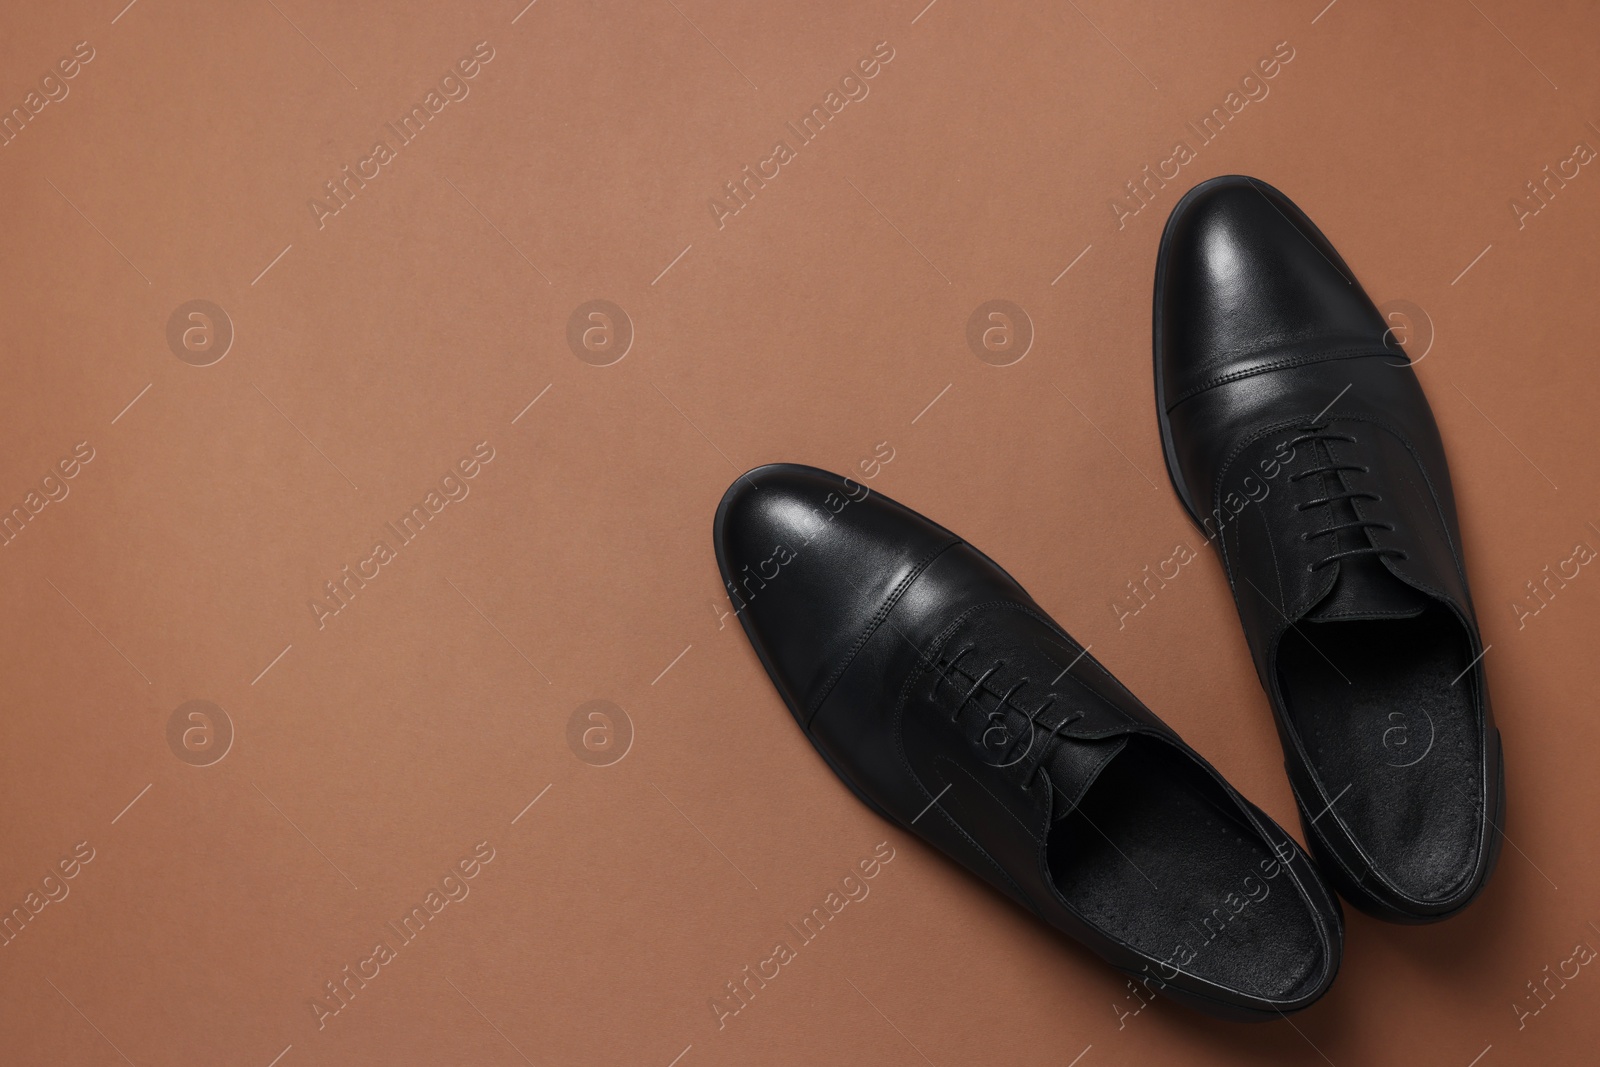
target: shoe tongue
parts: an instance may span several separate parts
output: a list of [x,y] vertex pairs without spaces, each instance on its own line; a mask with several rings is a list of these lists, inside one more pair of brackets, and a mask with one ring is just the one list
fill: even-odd
[[1328,595],[1303,617],[1308,622],[1360,621],[1378,619],[1403,619],[1418,616],[1433,603],[1432,598],[1399,580],[1375,557],[1355,557],[1340,561],[1335,582]]
[[1117,737],[1088,741],[1075,741],[1058,745],[1046,763],[1046,769],[1057,800],[1052,809],[1052,822],[1060,820],[1072,812],[1100,775],[1111,762],[1127,745],[1127,734]]

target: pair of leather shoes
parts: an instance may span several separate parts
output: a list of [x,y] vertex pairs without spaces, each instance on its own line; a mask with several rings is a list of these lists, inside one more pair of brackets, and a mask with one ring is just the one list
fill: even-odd
[[1458,912],[1481,890],[1498,856],[1503,774],[1443,449],[1428,406],[1405,355],[1337,252],[1292,201],[1256,179],[1225,176],[1195,187],[1172,211],[1157,257],[1154,329],[1156,416],[1172,483],[1186,511],[1219,551],[1281,739],[1311,856],[1094,660],[997,564],[942,526],[848,479],[809,467],[774,463],[739,477],[714,517],[714,549],[730,599],[758,656],[803,731],[829,765],[870,808],[954,858],[1047,923],[1174,999],[1226,1019],[1269,1019],[1308,1007],[1330,987],[1342,958],[1343,914],[1329,883],[1354,905],[1395,922],[1427,922]]

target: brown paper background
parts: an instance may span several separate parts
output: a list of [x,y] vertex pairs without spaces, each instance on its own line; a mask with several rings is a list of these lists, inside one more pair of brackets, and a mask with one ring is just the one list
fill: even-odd
[[[1142,2],[732,4],[697,0],[349,4],[74,1],[10,7],[0,41],[0,107],[13,108],[82,39],[96,55],[0,154],[6,414],[0,421],[0,502],[10,509],[80,440],[96,455],[0,554],[0,906],[16,908],[78,841],[96,855],[0,952],[0,1059],[17,1064],[1043,1064],[1581,1063],[1600,1037],[1600,980],[1582,969],[1534,1016],[1528,986],[1600,936],[1594,644],[1600,584],[1585,568],[1536,615],[1518,619],[1526,584],[1600,537],[1600,473],[1592,456],[1600,176],[1585,168],[1520,228],[1510,200],[1581,142],[1600,146],[1599,12],[1582,3]],[[726,608],[708,541],[713,506],[737,471],[778,459],[852,471],[886,441],[896,457],[867,483],[955,529],[1001,562],[1093,653],[1278,820],[1297,827],[1271,724],[1217,563],[1206,553],[1121,628],[1112,602],[1180,543],[1200,547],[1163,474],[1149,378],[1150,279],[1162,221],[1189,184],[1228,171],[1254,174],[1284,189],[1326,230],[1377,302],[1409,301],[1408,336],[1450,452],[1508,765],[1508,847],[1489,891],[1463,916],[1428,929],[1387,926],[1350,911],[1346,960],[1332,994],[1295,1020],[1250,1027],[1204,1020],[1159,999],[1135,1016],[1121,978],[857,803],[800,737]],[[882,840],[897,851],[870,889],[720,1030],[709,1003]],[[307,602],[482,440],[495,460],[321,630]],[[307,203],[480,40],[495,57],[346,207],[319,228]],[[722,229],[706,203],[883,40],[895,58]],[[321,1030],[311,1001],[482,840],[496,858]],[[1284,40],[1295,58],[1122,229],[1109,203]],[[1023,307],[1036,334],[1026,358],[997,368],[968,350],[967,317],[991,298]],[[568,349],[567,318],[592,298],[623,307],[636,335],[625,359],[597,368]],[[167,318],[193,298],[220,304],[236,332],[225,359],[197,368],[168,348]],[[167,745],[173,709],[196,698],[224,708],[236,737],[220,762],[192,767]],[[634,737],[619,763],[590,766],[568,744],[568,720],[593,698],[624,708]]]

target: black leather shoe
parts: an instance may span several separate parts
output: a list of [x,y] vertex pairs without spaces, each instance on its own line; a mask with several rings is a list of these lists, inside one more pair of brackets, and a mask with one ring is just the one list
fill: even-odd
[[1158,417],[1169,475],[1181,501],[1221,556],[1263,686],[1272,705],[1308,841],[1334,886],[1355,905],[1391,922],[1427,922],[1455,914],[1483,888],[1498,858],[1504,814],[1502,753],[1489,705],[1482,646],[1469,594],[1448,467],[1434,420],[1409,361],[1345,263],[1314,224],[1283,193],[1256,179],[1228,175],[1198,185],[1175,206],[1160,245],[1154,295],[1154,359]]
[[1092,659],[998,565],[954,535],[910,510],[839,476],[809,467],[769,464],[738,478],[717,509],[712,540],[728,594],[763,665],[809,740],[856,795],[885,818],[947,853],[1056,929],[1084,943],[1120,970],[1203,1012],[1234,1019],[1268,1019],[1306,1007],[1328,990],[1343,950],[1339,904],[1305,853]]

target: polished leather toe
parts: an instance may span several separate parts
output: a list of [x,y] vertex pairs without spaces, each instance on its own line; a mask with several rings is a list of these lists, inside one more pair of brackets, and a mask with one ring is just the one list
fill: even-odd
[[1052,927],[1085,945],[1147,988],[1210,1014],[1262,1021],[1306,1007],[1328,990],[1342,951],[1342,914],[1307,854],[1106,672],[992,560],[945,529],[877,492],[814,468],[774,464],[756,469],[730,486],[713,523],[714,550],[733,608],[791,714],[829,767],[874,811],[948,855]]
[[1198,185],[1173,208],[1158,255],[1154,309],[1154,366],[1158,421],[1169,475],[1185,509],[1218,549],[1263,687],[1271,703],[1308,840],[1335,886],[1356,905],[1393,922],[1428,922],[1456,913],[1483,889],[1499,855],[1504,806],[1503,767],[1444,448],[1417,375],[1349,268],[1312,221],[1283,194],[1257,179],[1229,176]]
[[1288,198],[1266,183],[1244,176],[1224,176],[1202,183],[1187,194],[1173,211],[1160,254],[1166,283],[1160,285],[1162,306],[1157,309],[1168,335],[1162,366],[1167,405],[1175,404],[1218,383],[1305,363],[1387,351],[1387,327],[1335,249]]
[[959,541],[949,531],[870,492],[864,485],[812,468],[789,464],[771,464],[754,469],[733,482],[719,506],[713,524],[714,547],[729,600],[764,663],[791,705],[805,709],[808,720],[850,658],[852,640],[941,550]]

